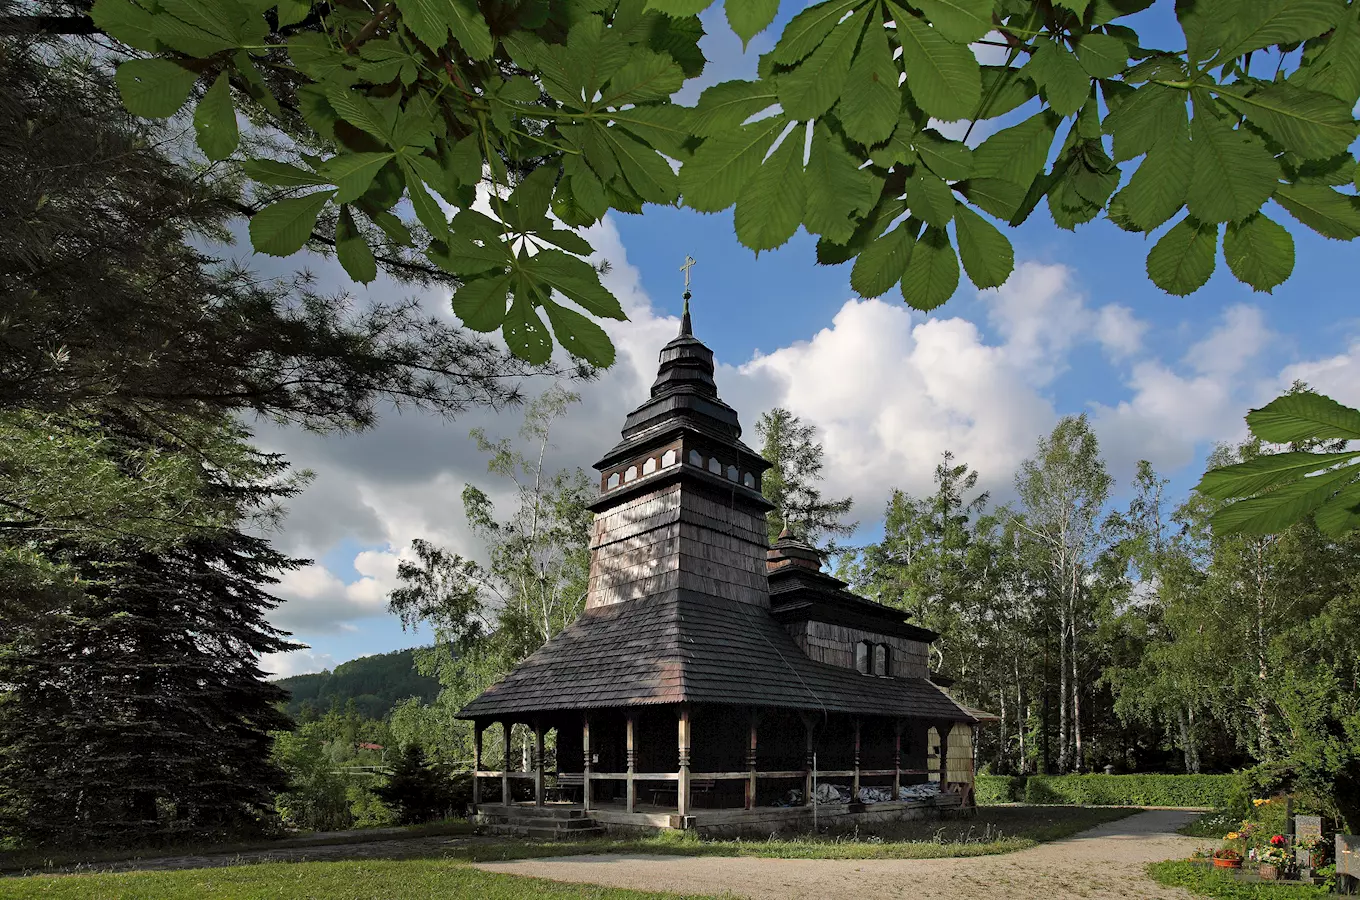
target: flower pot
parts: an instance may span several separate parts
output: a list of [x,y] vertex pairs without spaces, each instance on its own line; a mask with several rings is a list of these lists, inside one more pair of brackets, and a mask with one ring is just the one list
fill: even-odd
[[1267,881],[1274,881],[1279,879],[1280,875],[1279,868],[1273,864],[1262,864],[1259,869],[1259,875],[1262,880]]
[[1214,857],[1213,862],[1215,867],[1238,869],[1242,866],[1242,859],[1229,859]]

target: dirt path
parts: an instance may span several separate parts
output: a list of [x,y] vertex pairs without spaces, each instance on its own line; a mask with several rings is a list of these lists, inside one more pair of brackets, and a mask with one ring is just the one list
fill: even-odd
[[1187,900],[1188,892],[1159,887],[1142,873],[1147,862],[1188,855],[1201,841],[1176,835],[1173,831],[1197,814],[1180,811],[1147,811],[1116,822],[1104,824],[1074,837],[1010,854],[970,858],[923,860],[814,860],[704,857],[688,858],[641,855],[565,857],[480,864],[487,871],[630,888],[733,895],[758,899],[900,897],[918,900],[1012,900],[1019,898],[1106,900]]

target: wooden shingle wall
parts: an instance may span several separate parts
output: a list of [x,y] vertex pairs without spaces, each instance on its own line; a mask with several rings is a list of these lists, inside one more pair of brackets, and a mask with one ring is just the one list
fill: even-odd
[[811,658],[829,664],[851,669],[856,669],[856,643],[865,640],[886,644],[891,648],[890,663],[890,674],[897,677],[928,678],[928,648],[926,643],[822,622],[811,621],[798,623],[790,627],[791,634],[802,650]]

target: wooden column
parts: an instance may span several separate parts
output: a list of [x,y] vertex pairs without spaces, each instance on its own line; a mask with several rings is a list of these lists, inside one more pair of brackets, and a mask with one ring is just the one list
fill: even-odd
[[502,722],[503,732],[503,739],[504,759],[502,775],[503,805],[510,806],[512,802],[509,771],[511,763],[512,723],[507,720]]
[[749,731],[749,741],[747,757],[747,765],[749,772],[745,795],[745,808],[749,810],[755,808],[757,789],[757,744],[758,734],[757,730],[758,718],[758,713],[753,709],[750,716]]
[[480,722],[474,721],[474,732],[472,794],[472,801],[474,810],[479,808],[481,799],[481,788],[480,779],[476,773],[482,769],[483,728]]
[[535,805],[540,807],[544,805],[544,734],[541,720],[535,720],[534,727],[534,754],[535,796]]
[[902,721],[898,718],[894,723],[895,740],[894,761],[893,801],[899,800],[901,783]]
[[861,720],[857,716],[854,721],[853,735],[854,739],[853,774],[852,802],[859,802],[859,796],[861,785]]
[[626,812],[635,813],[636,797],[636,790],[634,778],[636,770],[636,752],[635,748],[636,714],[629,710],[626,720],[626,763],[627,767],[626,798]]
[[588,812],[591,808],[591,782],[592,760],[590,732],[590,723],[588,714],[583,714],[583,754],[584,758],[582,790],[583,794],[583,808]]
[[677,792],[678,814],[683,817],[689,815],[690,801],[690,777],[691,727],[690,710],[687,704],[682,704],[679,712],[678,735],[679,766]]
[[804,806],[811,805],[812,801],[814,757],[813,722],[810,717],[804,715],[803,720],[805,726],[806,740],[804,791]]
[[952,722],[937,723],[936,727],[939,737],[939,772],[941,791],[945,791],[948,781],[948,743]]

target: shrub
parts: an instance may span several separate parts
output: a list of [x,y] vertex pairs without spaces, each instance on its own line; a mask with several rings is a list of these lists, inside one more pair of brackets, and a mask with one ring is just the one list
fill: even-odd
[[980,805],[993,805],[1003,803],[1024,802],[1026,776],[977,775],[975,779],[975,792],[976,802]]
[[976,776],[975,783],[977,802],[982,805],[1010,802],[1052,805],[1112,805],[1222,808],[1228,806],[1239,779],[1233,775],[1092,775],[1057,776]]

